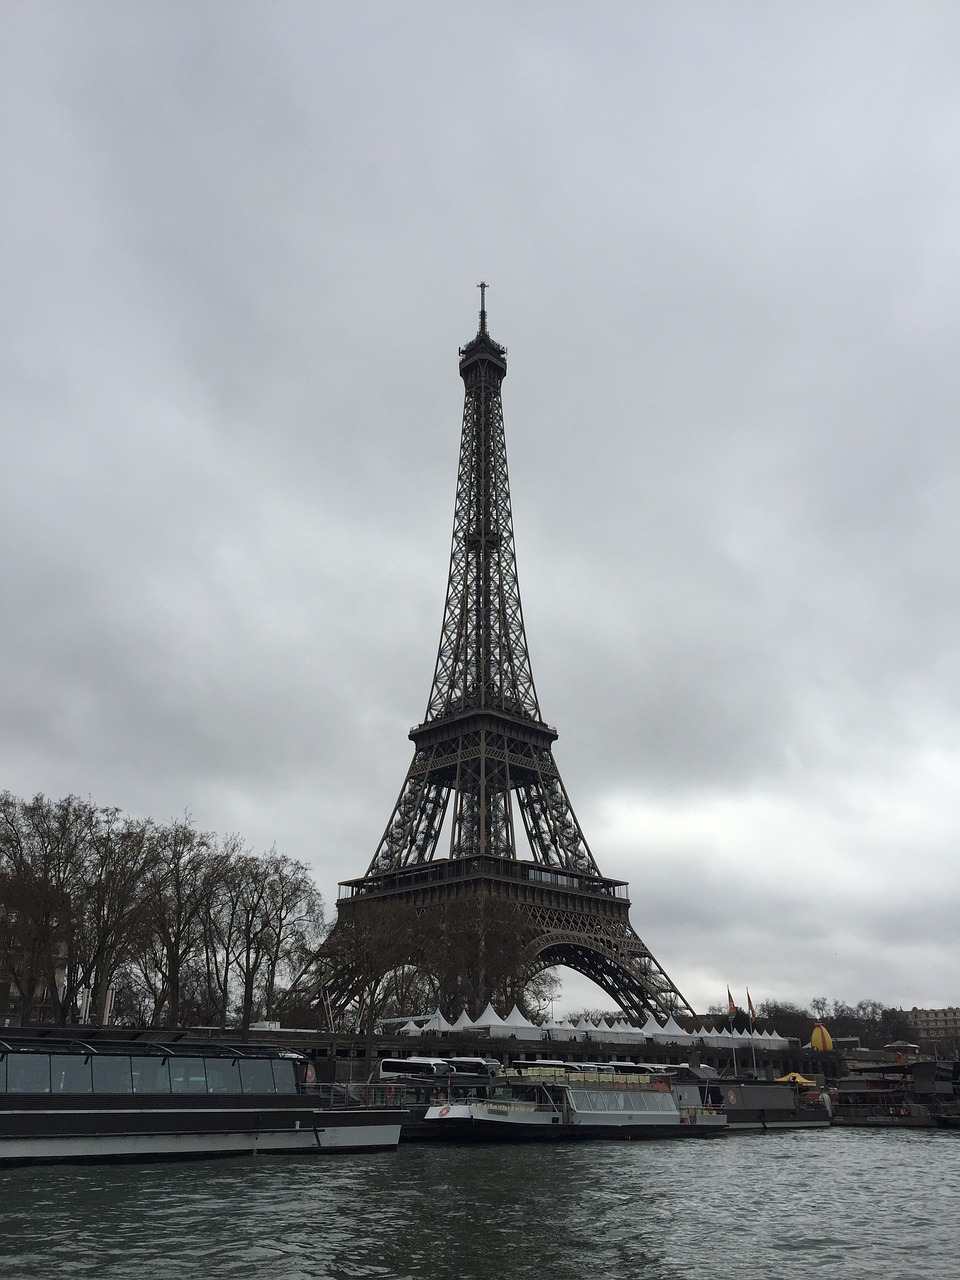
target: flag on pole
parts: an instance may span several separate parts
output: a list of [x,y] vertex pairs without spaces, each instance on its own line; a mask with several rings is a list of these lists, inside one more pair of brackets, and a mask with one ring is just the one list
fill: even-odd
[[746,989],[748,1010],[752,1026],[758,1018],[750,996],[749,989]]
[[735,1016],[737,1011],[729,986],[727,986],[728,1004],[728,1012],[731,1017]]

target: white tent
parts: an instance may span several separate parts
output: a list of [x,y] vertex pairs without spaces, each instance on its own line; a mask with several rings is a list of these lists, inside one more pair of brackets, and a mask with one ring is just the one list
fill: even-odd
[[421,1029],[421,1034],[433,1031],[447,1032],[453,1030],[452,1026],[445,1018],[439,1008],[434,1013],[423,1025]]
[[399,1028],[399,1034],[405,1035],[420,1034],[421,1030],[420,1026],[411,1018]]
[[515,1004],[504,1020],[504,1024],[509,1028],[511,1033],[520,1036],[525,1035],[529,1038],[539,1038],[541,1030],[539,1026],[528,1020]]
[[474,1021],[473,1025],[477,1027],[500,1026],[504,1025],[504,1021],[496,1011],[491,1002],[488,1004],[481,1014]]
[[651,1011],[649,1014],[643,1026],[640,1030],[641,1034],[647,1038],[651,1038],[661,1031],[661,1026]]
[[497,1013],[492,1004],[488,1003],[484,1010],[473,1023],[473,1029],[486,1032],[492,1037],[505,1037],[516,1033],[515,1029],[511,1029]]
[[692,1037],[689,1032],[684,1031],[676,1021],[672,1014],[663,1027],[656,1032],[653,1037],[658,1043],[680,1043],[689,1042]]
[[456,1031],[467,1030],[473,1027],[473,1023],[465,1008],[452,1026],[452,1030]]
[[621,1018],[611,1023],[609,1030],[605,1032],[606,1038],[610,1039],[617,1042],[623,1042],[627,1041],[634,1042],[637,1038],[639,1034],[636,1029],[630,1026],[625,1020]]
[[567,1040],[576,1038],[577,1032],[569,1020],[558,1021],[550,1017],[543,1025],[541,1029],[541,1035],[545,1035],[547,1039],[560,1040]]

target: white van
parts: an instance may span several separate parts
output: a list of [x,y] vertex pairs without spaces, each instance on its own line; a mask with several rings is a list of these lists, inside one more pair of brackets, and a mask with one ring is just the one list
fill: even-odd
[[502,1073],[502,1063],[498,1060],[475,1057],[452,1057],[447,1060],[458,1074],[468,1074],[480,1076],[496,1075]]
[[412,1057],[403,1059],[383,1059],[379,1062],[377,1075],[380,1080],[393,1080],[411,1078],[443,1078],[456,1073],[456,1069],[445,1059],[421,1057]]
[[571,1069],[568,1064],[559,1060],[542,1059],[538,1060],[531,1060],[517,1059],[512,1062],[512,1068],[521,1073],[525,1071],[536,1072],[567,1072]]

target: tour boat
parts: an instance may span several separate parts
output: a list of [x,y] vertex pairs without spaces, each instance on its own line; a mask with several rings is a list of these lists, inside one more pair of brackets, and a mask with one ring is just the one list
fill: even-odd
[[435,1128],[436,1136],[458,1140],[535,1141],[594,1139],[632,1140],[660,1138],[721,1136],[726,1130],[726,1115],[705,1105],[695,1085],[685,1093],[679,1093],[668,1084],[642,1075],[613,1075],[586,1073],[547,1072],[537,1075],[526,1071],[521,1079],[490,1083],[485,1089],[477,1089],[473,1097],[455,1083],[448,1097],[437,1099],[424,1115],[425,1124]]
[[397,1108],[338,1104],[313,1081],[313,1067],[303,1059],[274,1049],[178,1040],[174,1043],[140,1040],[134,1042],[41,1038],[28,1040],[9,1037],[0,1041],[0,1163],[137,1159],[372,1150],[397,1147],[404,1112]]

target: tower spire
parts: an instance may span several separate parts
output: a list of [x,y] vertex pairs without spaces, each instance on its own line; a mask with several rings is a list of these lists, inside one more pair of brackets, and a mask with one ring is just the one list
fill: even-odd
[[477,286],[481,292],[480,318],[478,336],[488,336],[486,317],[485,298],[485,292],[488,286],[486,282],[482,281]]

